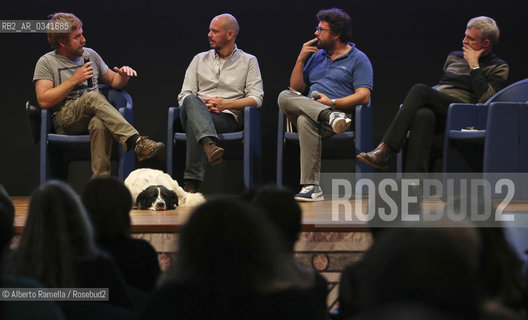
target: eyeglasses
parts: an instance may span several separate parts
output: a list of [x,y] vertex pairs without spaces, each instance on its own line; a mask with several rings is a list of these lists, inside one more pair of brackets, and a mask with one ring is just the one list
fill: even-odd
[[316,32],[320,32],[321,33],[325,31],[330,31],[330,29],[320,28],[322,27],[316,27],[315,30],[316,28]]

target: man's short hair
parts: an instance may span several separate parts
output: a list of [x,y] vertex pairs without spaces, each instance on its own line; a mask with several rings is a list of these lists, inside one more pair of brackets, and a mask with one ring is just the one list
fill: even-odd
[[70,31],[66,33],[49,32],[47,33],[48,41],[52,48],[58,49],[60,46],[60,42],[65,43],[69,43],[69,39],[71,32],[72,32],[83,26],[82,21],[72,13],[67,13],[60,12],[49,15],[50,22],[68,22],[70,26]]
[[494,19],[484,16],[481,16],[470,19],[467,25],[467,29],[473,28],[481,30],[481,39],[489,39],[492,45],[496,44],[498,42],[500,33],[499,29]]
[[351,17],[345,12],[341,9],[337,8],[330,8],[332,9],[320,10],[316,16],[319,21],[324,21],[328,23],[330,27],[331,33],[340,35],[340,41],[347,43],[352,40],[352,36]]

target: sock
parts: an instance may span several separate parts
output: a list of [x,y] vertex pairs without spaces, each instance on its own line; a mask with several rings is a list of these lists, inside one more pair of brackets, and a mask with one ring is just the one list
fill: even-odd
[[204,146],[205,145],[211,143],[215,143],[215,141],[210,137],[205,137],[201,139],[200,139],[199,143]]
[[134,150],[136,145],[136,143],[140,136],[139,134],[135,134],[133,135],[127,139],[125,143],[127,147],[127,150]]
[[332,113],[332,109],[328,108],[321,111],[318,116],[318,120],[320,123],[324,123],[329,121],[330,114]]

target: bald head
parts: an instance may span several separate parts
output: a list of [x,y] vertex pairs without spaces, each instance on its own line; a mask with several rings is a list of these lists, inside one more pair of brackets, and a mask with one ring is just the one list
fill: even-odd
[[226,31],[233,30],[235,33],[235,38],[238,34],[240,29],[238,23],[236,19],[233,15],[226,13],[217,16],[213,18],[212,22],[215,21],[219,23]]

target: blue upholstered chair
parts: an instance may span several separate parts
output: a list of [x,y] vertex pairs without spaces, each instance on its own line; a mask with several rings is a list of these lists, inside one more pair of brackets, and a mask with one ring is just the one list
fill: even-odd
[[[333,142],[339,142],[341,147],[331,151],[325,149],[323,143],[323,158],[343,158],[343,153],[350,153],[350,150],[342,150],[343,142],[349,141],[354,143],[354,149],[350,156],[355,160],[355,170],[356,174],[374,172],[373,168],[355,159],[356,154],[360,152],[369,152],[372,148],[372,130],[371,109],[370,105],[357,105],[355,108],[355,126],[354,131],[346,131],[342,133],[334,135],[327,139]],[[289,144],[299,144],[299,138],[290,121],[286,118],[284,113],[279,108],[278,115],[277,146],[277,167],[276,180],[277,186],[282,186],[283,182],[283,160],[285,146]]]
[[[447,117],[444,141],[444,149],[443,172],[482,172],[484,169],[484,150],[485,141],[488,137],[487,131],[487,127],[490,123],[489,113],[490,105],[495,102],[524,102],[528,101],[528,79],[524,79],[513,84],[499,91],[484,103],[471,104],[459,103],[454,103],[449,106]],[[501,123],[502,126],[509,127],[508,123]],[[501,141],[506,145],[507,141]]]
[[[449,106],[444,137],[443,138],[443,155],[442,172],[482,172],[483,168],[483,147],[486,130],[488,108],[491,103],[507,101],[516,102],[523,102],[528,100],[528,79],[526,79],[515,83],[499,91],[484,103],[471,104],[461,103],[454,103]],[[401,150],[397,156],[397,172],[402,172],[403,168],[404,156]]]
[[[259,183],[261,179],[261,169],[262,153],[261,148],[260,125],[259,110],[255,107],[246,106],[243,111],[243,120],[244,126],[242,131],[218,134],[219,141],[228,143],[230,142],[239,141],[242,148],[243,168],[243,181],[245,189],[249,189]],[[168,114],[167,147],[167,173],[174,177],[173,173],[173,169],[175,146],[178,143],[186,143],[186,134],[178,129],[180,122],[180,117],[181,107],[169,107]],[[178,151],[185,155],[185,147],[181,147]],[[225,157],[229,157],[232,152],[227,150]],[[179,168],[183,172],[184,168]]]
[[484,151],[483,172],[528,172],[528,103],[500,102],[495,102],[490,104],[488,114],[486,128],[486,134],[484,144]]
[[514,182],[515,188],[515,198],[524,200],[528,199],[528,125],[528,103],[500,102],[495,102],[490,104],[488,113],[484,143],[483,168],[484,176],[493,186],[500,179],[507,178]]
[[[54,133],[50,110],[42,109],[41,114],[40,141],[40,184],[43,184],[50,179],[67,179],[68,168],[70,161],[90,160],[90,138],[88,134],[78,135],[74,135],[58,134]],[[133,117],[132,100],[129,94],[125,91],[113,89],[103,85],[98,89],[107,99],[124,117],[129,123],[133,124]],[[134,152],[124,152],[123,148],[114,142],[114,147],[112,158],[118,160],[118,177],[123,180],[127,177],[130,172],[135,169],[135,156]]]

